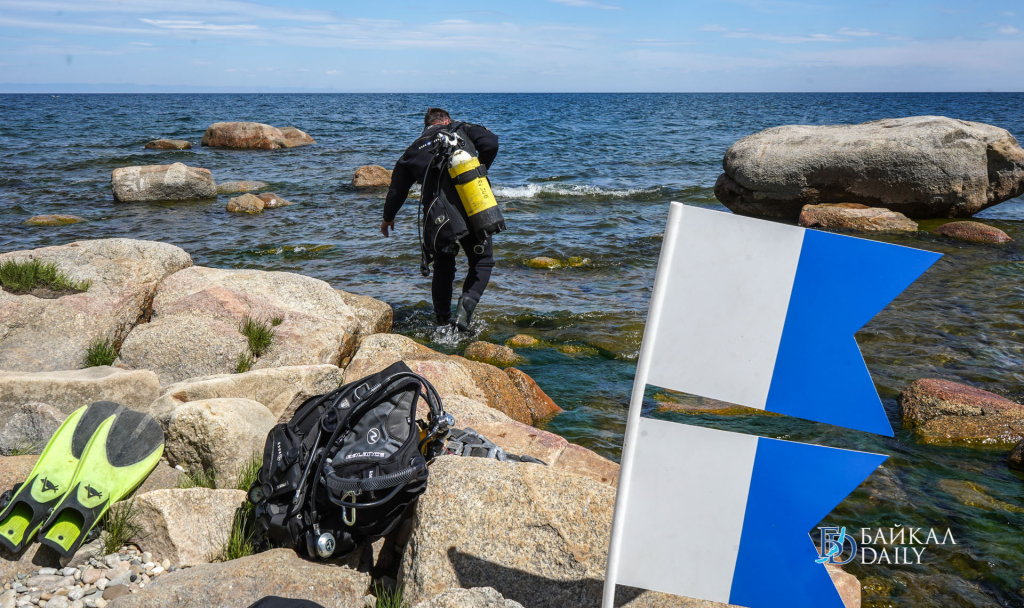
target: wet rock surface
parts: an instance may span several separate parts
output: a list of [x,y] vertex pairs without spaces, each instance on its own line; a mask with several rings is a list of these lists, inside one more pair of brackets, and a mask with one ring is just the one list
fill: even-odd
[[185,140],[160,139],[149,141],[144,147],[145,149],[166,150],[183,150],[192,148],[190,141]]
[[368,165],[357,168],[352,179],[352,186],[359,188],[385,188],[390,186],[392,171],[378,165]]
[[941,379],[922,379],[914,382],[901,392],[898,398],[904,426],[913,429],[921,441],[929,443],[1015,443],[1024,438],[1024,406],[987,391]]
[[1003,231],[979,222],[967,221],[959,221],[946,223],[938,227],[933,231],[937,234],[958,240],[976,243],[985,243],[1000,244],[1012,242],[1012,238]]
[[919,230],[917,223],[900,213],[886,209],[851,203],[808,205],[801,210],[798,222],[799,226],[807,227],[864,232],[911,232]]
[[263,123],[247,122],[218,122],[210,126],[204,134],[201,142],[201,146],[253,149],[272,149],[289,148],[316,143],[309,135],[294,127],[286,127],[279,129]]

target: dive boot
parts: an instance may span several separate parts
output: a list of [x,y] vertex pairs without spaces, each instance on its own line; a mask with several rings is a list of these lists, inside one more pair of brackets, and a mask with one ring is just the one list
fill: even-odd
[[478,302],[464,294],[459,298],[455,315],[454,323],[459,330],[465,332],[469,331],[473,313]]
[[26,480],[0,512],[0,546],[14,553],[20,552],[34,536],[51,511],[68,491],[90,440],[104,421],[113,416],[119,406],[109,402],[100,402],[80,408],[68,416],[49,441]]
[[450,310],[445,312],[436,312],[435,315],[438,327],[442,327],[450,325],[452,316]]
[[153,417],[106,401],[117,412],[103,421],[85,448],[77,472],[69,485],[70,490],[56,507],[43,526],[40,540],[41,544],[51,547],[63,556],[73,555],[91,530],[112,504],[124,498],[141,485],[158,463],[163,452],[164,440],[162,429]]

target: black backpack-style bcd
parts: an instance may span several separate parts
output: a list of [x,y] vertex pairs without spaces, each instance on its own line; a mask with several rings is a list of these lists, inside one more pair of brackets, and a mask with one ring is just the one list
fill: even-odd
[[[276,425],[268,435],[258,479],[249,490],[249,500],[254,503],[257,526],[271,544],[304,551],[314,558],[340,557],[352,551],[360,541],[384,536],[396,526],[407,506],[425,490],[428,476],[427,464],[442,447],[453,419],[444,412],[438,393],[427,380],[414,373],[400,361],[378,373],[303,402],[289,422]],[[416,421],[416,406],[422,398],[429,408],[428,422]]]

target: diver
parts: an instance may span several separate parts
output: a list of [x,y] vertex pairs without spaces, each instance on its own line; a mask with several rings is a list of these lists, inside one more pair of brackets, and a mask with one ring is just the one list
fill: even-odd
[[[380,232],[387,238],[397,213],[404,203],[414,182],[422,185],[420,211],[422,215],[421,254],[421,271],[425,277],[429,274],[429,264],[433,261],[432,301],[438,325],[454,324],[460,331],[468,331],[476,307],[487,285],[494,266],[492,235],[506,228],[492,193],[486,175],[498,151],[498,137],[483,126],[453,121],[446,110],[431,107],[424,116],[425,129],[396,163],[384,206]],[[460,246],[468,258],[469,268],[453,318],[452,307],[453,287],[456,271],[456,259]]]

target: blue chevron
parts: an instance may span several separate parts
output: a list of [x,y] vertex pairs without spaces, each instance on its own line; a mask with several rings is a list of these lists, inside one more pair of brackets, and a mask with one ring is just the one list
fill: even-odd
[[843,608],[843,604],[824,566],[817,563],[818,553],[808,533],[885,460],[887,456],[763,438],[758,439],[729,603],[754,608]]
[[940,258],[941,254],[807,229],[804,237],[765,408],[769,411],[888,436],[893,432],[853,335]]

